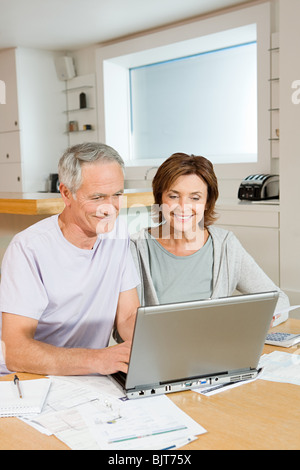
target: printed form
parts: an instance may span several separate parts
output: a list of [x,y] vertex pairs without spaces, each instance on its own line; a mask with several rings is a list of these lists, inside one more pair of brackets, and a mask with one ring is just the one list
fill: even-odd
[[34,415],[29,418],[22,417],[23,421],[48,435],[53,434],[72,449],[76,450],[111,449],[115,450],[140,449],[160,449],[180,447],[196,439],[198,435],[206,433],[206,430],[182,411],[165,395],[136,400],[122,400],[123,395],[118,389],[107,377],[99,376],[91,376],[87,377],[52,377],[52,383],[45,408],[41,414]]

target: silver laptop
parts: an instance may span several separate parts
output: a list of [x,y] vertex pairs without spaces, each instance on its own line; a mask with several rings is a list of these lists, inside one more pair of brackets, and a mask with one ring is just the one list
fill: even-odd
[[195,301],[138,308],[128,371],[127,375],[121,372],[110,376],[130,399],[187,390],[212,384],[233,382],[255,378],[258,372],[257,368],[278,299],[278,292],[263,293],[230,297],[213,300]]

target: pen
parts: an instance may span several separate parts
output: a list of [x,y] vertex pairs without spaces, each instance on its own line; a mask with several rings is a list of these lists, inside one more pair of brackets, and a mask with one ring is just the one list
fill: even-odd
[[19,379],[17,375],[15,375],[14,378],[14,383],[17,387],[18,389],[19,397],[22,398],[21,387],[20,389]]
[[179,448],[184,446],[195,440],[196,440],[195,436],[194,438],[184,438],[177,441],[177,443],[174,443],[174,444],[162,449],[163,450],[170,450],[174,448]]

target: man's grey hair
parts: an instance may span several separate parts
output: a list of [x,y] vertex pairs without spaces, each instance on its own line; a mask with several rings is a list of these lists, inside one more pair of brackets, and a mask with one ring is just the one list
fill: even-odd
[[59,182],[62,183],[74,194],[78,191],[82,183],[82,166],[89,164],[110,162],[119,164],[124,174],[124,162],[116,150],[106,144],[100,143],[82,143],[68,148],[64,153],[59,162],[58,167]]

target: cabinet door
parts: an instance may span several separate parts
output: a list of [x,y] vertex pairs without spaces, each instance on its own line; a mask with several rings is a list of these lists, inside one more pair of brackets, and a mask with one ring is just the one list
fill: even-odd
[[22,192],[22,172],[21,163],[0,163],[0,192]]
[[0,133],[0,163],[17,163],[21,162],[20,147],[20,134],[17,130],[17,132],[12,132]]
[[250,255],[254,258],[256,262],[272,280],[278,287],[280,285],[279,266],[279,230],[275,228],[249,227],[227,226],[223,224],[222,228],[233,232]]
[[19,129],[18,114],[18,100],[17,87],[15,49],[7,49],[9,50],[0,51],[0,80],[4,81],[6,93],[6,104],[0,104],[0,132],[14,131]]

